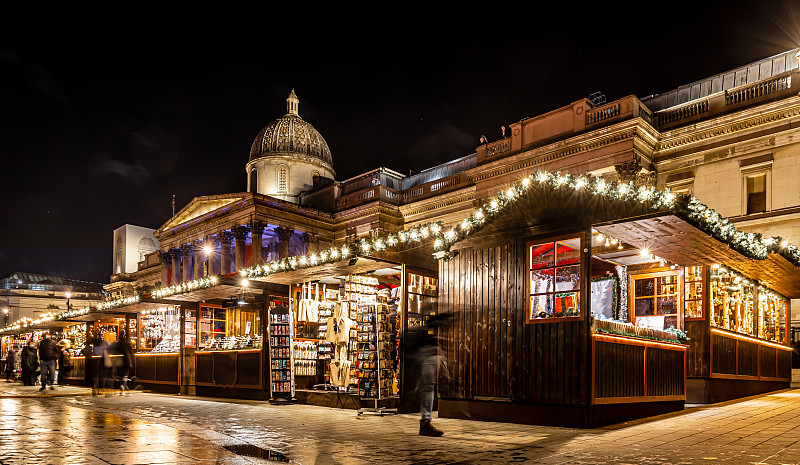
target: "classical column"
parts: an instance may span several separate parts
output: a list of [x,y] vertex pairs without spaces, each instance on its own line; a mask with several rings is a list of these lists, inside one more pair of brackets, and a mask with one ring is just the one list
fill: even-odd
[[190,244],[185,244],[180,247],[182,254],[182,261],[181,278],[183,282],[188,282],[194,280],[192,267],[194,256],[194,247]]
[[204,260],[208,260],[207,261],[207,265],[204,261],[204,265],[208,268],[204,271],[206,276],[216,275],[220,274],[219,268],[220,254],[216,251],[220,249],[220,241],[218,237],[211,236],[207,236],[204,242],[204,248],[207,244],[211,249],[211,253],[206,258],[205,251],[203,253]]
[[233,234],[229,231],[222,231],[218,236],[220,243],[220,274],[224,275],[232,272],[231,267],[231,243],[234,238]]
[[278,238],[278,247],[279,259],[287,258],[289,255],[289,243],[290,239],[294,233],[293,229],[281,227],[276,227],[274,230]]
[[306,254],[317,253],[319,250],[319,238],[317,234],[313,233],[302,233],[302,239],[304,243],[305,252]]
[[172,260],[171,271],[171,284],[173,285],[177,284],[181,282],[181,274],[180,270],[181,266],[182,252],[179,247],[171,249],[171,256]]
[[263,222],[254,220],[250,223],[251,233],[251,266],[261,265],[262,261],[262,236],[265,226]]
[[159,253],[159,259],[162,266],[161,271],[161,286],[164,287],[168,285],[169,281],[169,268],[172,264],[171,260],[170,251],[167,251]]
[[240,225],[233,228],[233,232],[235,239],[235,272],[245,268],[245,253],[246,239],[249,232],[249,226]]
[[201,240],[196,240],[192,242],[193,252],[193,280],[201,279],[204,275],[205,271],[205,263],[206,257],[204,251],[204,242]]

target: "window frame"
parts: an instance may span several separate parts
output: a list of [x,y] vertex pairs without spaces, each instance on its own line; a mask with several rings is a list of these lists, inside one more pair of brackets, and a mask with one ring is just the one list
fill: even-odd
[[[525,324],[535,324],[552,322],[573,321],[578,321],[584,318],[585,304],[585,287],[588,285],[586,277],[586,268],[585,257],[583,251],[586,246],[584,234],[578,233],[555,237],[551,237],[525,240],[525,296],[526,300],[525,309]],[[545,293],[535,294],[540,295],[550,294],[555,301],[555,294],[567,292],[574,292],[578,295],[579,315],[542,318],[533,318],[531,311],[531,298],[534,294],[531,293],[531,247],[550,243],[554,243],[554,253],[552,269],[554,280],[556,275],[555,244],[574,239],[579,239],[580,244],[577,250],[579,254],[579,283],[577,288],[572,291],[556,291],[555,282],[552,291]]]
[[[636,326],[636,314],[635,303],[637,298],[654,298],[654,306],[658,298],[670,295],[657,293],[651,296],[636,296],[635,283],[638,280],[657,278],[669,276],[674,276],[675,280],[674,285],[676,289],[675,295],[676,299],[676,329],[684,329],[684,289],[683,268],[679,268],[675,270],[654,271],[650,272],[644,271],[640,273],[629,275],[628,300],[628,312],[630,323]],[[671,316],[674,314],[667,314],[666,316]],[[655,314],[651,316],[659,316]]]
[[[771,174],[773,161],[769,160],[764,162],[743,166],[739,168],[742,176],[742,216],[755,215],[768,212],[772,210],[771,179]],[[748,210],[748,179],[764,175],[765,191],[765,203],[764,210],[750,213]]]
[[[289,194],[289,167],[285,164],[280,164],[276,166],[276,192],[279,194]],[[285,173],[285,183],[282,187],[281,180],[281,172]]]

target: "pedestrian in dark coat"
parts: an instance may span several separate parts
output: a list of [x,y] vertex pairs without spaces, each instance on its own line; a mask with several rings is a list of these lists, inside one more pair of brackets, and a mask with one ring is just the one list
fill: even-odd
[[60,354],[56,341],[46,332],[39,344],[39,357],[41,373],[41,386],[40,391],[45,390],[48,384],[53,391],[54,387],[56,363]]
[[23,349],[21,357],[21,372],[23,385],[27,386],[31,386],[35,385],[36,372],[39,366],[38,354],[35,341],[31,340],[25,348]]
[[4,372],[6,377],[7,382],[10,382],[13,377],[15,361],[15,356],[16,354],[13,347],[9,347],[6,356],[4,368]]

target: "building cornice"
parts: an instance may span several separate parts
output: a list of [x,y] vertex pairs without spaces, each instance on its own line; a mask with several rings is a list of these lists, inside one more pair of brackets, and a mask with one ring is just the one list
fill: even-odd
[[[466,173],[473,182],[478,182],[518,171],[540,166],[554,161],[578,154],[597,150],[627,140],[633,140],[643,147],[654,147],[658,137],[657,131],[641,119],[637,117],[540,147],[523,151],[468,170]],[[649,158],[646,150],[641,154]]]
[[666,131],[662,134],[656,150],[656,158],[659,162],[666,159],[673,160],[680,157],[696,153],[693,149],[700,145],[714,145],[706,150],[736,143],[740,141],[741,136],[762,129],[766,126],[776,126],[790,121],[789,127],[800,126],[800,121],[793,121],[800,116],[800,97],[792,97],[774,102],[761,105],[693,124]]

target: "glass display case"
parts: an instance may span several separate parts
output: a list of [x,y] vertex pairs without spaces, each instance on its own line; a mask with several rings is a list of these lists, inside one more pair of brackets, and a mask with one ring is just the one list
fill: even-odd
[[704,266],[692,266],[684,268],[684,319],[702,319],[704,316]]
[[560,241],[530,242],[527,246],[528,267],[529,271],[528,304],[527,320],[530,321],[564,317],[580,317],[581,268],[580,257],[581,238],[572,238]]

